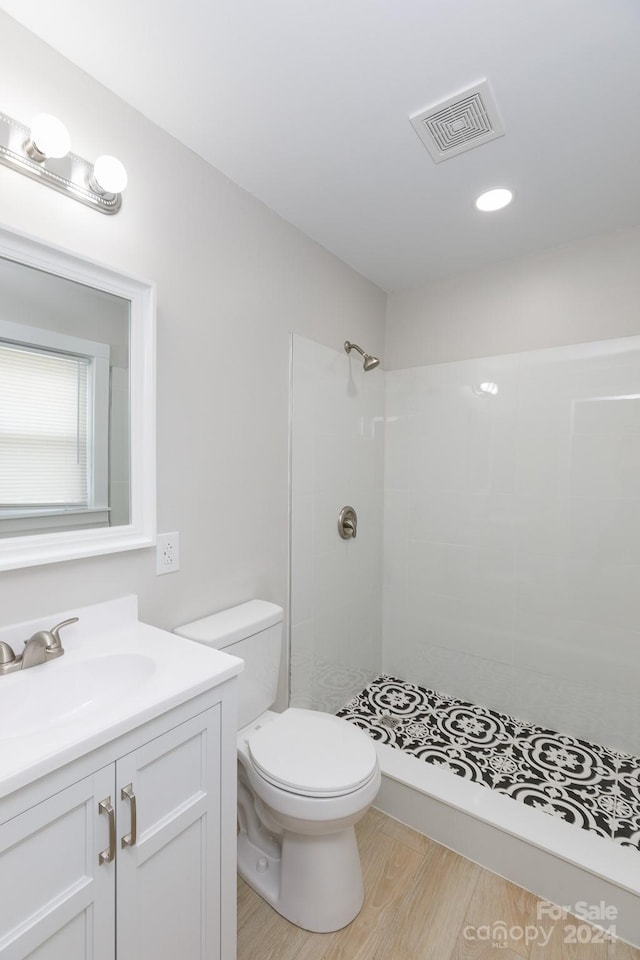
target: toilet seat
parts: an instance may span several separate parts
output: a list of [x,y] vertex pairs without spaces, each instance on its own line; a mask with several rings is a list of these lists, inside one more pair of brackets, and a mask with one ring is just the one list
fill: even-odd
[[246,740],[249,758],[257,775],[279,789],[295,795],[317,798],[341,797],[355,792],[372,780],[378,773],[377,755],[373,743],[361,730],[344,720],[331,715],[303,709],[289,708],[270,722],[253,729]]

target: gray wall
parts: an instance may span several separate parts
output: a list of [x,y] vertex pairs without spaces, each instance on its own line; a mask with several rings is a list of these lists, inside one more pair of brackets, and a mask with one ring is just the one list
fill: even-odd
[[286,603],[288,526],[288,403],[290,330],[337,347],[348,337],[365,343],[374,354],[383,350],[386,297],[381,291],[299,232],[10,19],[0,13],[0,85],[3,91],[3,111],[23,122],[44,110],[58,115],[70,129],[73,150],[89,160],[106,151],[120,157],[128,169],[129,183],[121,212],[110,219],[0,166],[0,215],[5,225],[158,283],[158,530],[181,532],[181,571],[157,579],[153,549],[0,573],[1,618],[4,624],[130,593],[139,594],[142,619],[166,628],[253,596]]
[[524,351],[636,334],[640,332],[640,227],[633,230],[588,239],[531,256],[505,261],[485,270],[409,292],[389,295],[385,365],[387,369],[399,369],[436,363]]

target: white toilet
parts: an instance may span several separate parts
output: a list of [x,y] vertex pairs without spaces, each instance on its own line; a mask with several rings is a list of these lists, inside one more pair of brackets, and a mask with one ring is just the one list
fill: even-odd
[[238,871],[244,880],[283,916],[299,926],[314,932],[329,932],[347,925],[358,913],[365,897],[354,825],[372,804],[380,785],[380,773],[374,744],[362,731],[338,717],[314,711],[290,708],[279,714],[269,710],[276,697],[282,638],[282,608],[264,601],[254,600],[179,627],[175,633],[242,657],[246,665],[239,677],[238,758]]

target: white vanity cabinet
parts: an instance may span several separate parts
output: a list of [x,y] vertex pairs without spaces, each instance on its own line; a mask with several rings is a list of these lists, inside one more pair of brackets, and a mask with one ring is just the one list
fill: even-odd
[[113,768],[105,768],[57,793],[0,826],[0,870],[2,903],[0,909],[0,955],[3,960],[21,960],[26,957],[48,960],[66,957],[70,960],[83,957],[106,960],[114,956],[110,940],[115,924],[115,888],[113,870],[98,867],[98,849],[104,837],[97,809],[98,799],[113,789]]
[[[116,763],[115,792],[117,801],[116,860],[117,960],[148,960],[202,958],[219,960],[220,912],[220,727],[219,708],[214,708],[130,753]],[[137,809],[136,836],[132,835],[133,810]],[[128,799],[131,788],[135,799]]]
[[[0,960],[231,960],[235,955],[235,708],[225,724],[225,697],[214,691],[160,717],[13,795],[11,806],[16,813],[0,824]],[[86,773],[92,762],[100,765]]]

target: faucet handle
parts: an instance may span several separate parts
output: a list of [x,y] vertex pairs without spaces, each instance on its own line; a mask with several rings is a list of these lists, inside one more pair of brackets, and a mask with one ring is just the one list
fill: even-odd
[[59,623],[48,632],[52,638],[52,642],[47,643],[47,650],[54,650],[61,649],[61,643],[59,634],[59,630],[63,627],[78,622],[79,618],[77,617],[73,617]]
[[11,646],[3,640],[0,644],[0,664],[6,664],[14,662],[16,658],[15,654]]
[[63,627],[78,621],[79,617],[74,617],[61,622],[55,626],[50,630],[42,630],[35,633],[29,640],[25,641],[26,646],[30,644],[34,641],[43,645],[49,657],[54,657],[63,653],[63,650],[59,634],[59,630]]

